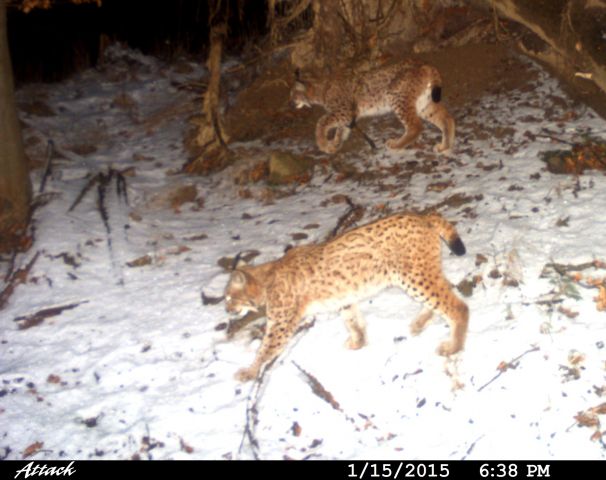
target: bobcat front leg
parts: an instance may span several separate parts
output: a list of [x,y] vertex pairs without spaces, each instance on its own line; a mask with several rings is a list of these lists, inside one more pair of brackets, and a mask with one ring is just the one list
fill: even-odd
[[356,350],[362,348],[366,343],[366,323],[359,311],[357,305],[353,304],[345,307],[341,310],[341,315],[344,320],[349,333],[349,337],[345,344],[346,348]]
[[386,143],[387,147],[391,149],[402,149],[406,146],[414,141],[420,134],[423,128],[422,122],[418,116],[414,105],[398,105],[394,108],[394,112],[405,128],[405,132],[401,137],[388,140]]
[[280,355],[288,342],[295,332],[300,322],[302,316],[298,310],[294,312],[283,312],[269,311],[268,308],[266,330],[262,342],[255,359],[250,367],[240,369],[236,374],[235,378],[242,382],[253,380],[257,377],[262,367],[272,361]]
[[[326,114],[318,120],[316,127],[316,141],[319,149],[328,154],[334,154],[340,149],[344,141],[349,137],[351,130],[348,124],[342,120],[341,120],[334,114]],[[335,130],[332,138],[328,138],[331,130]]]
[[433,311],[429,309],[423,309],[417,318],[411,322],[410,326],[410,330],[412,335],[417,335],[421,333],[424,329],[426,325],[433,315]]

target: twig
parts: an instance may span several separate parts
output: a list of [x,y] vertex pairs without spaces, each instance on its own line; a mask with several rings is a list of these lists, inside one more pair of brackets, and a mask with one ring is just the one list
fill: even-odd
[[295,362],[291,362],[301,371],[306,378],[307,382],[311,388],[313,393],[323,400],[330,404],[334,409],[343,412],[339,404],[335,399],[333,395],[327,390],[324,387],[317,378],[306,371]]
[[15,249],[13,251],[10,258],[8,268],[4,278],[4,283],[7,283],[13,272],[15,267],[15,261],[18,253]]
[[586,262],[581,264],[576,265],[572,265],[560,264],[554,262],[546,264],[544,268],[551,268],[562,276],[565,276],[567,272],[574,271],[580,271],[585,270],[589,268],[600,268],[599,264],[595,261],[590,262]]
[[354,129],[358,131],[363,137],[369,145],[370,146],[372,150],[377,150],[376,144],[374,142],[358,125],[356,121],[356,118],[354,118],[351,123],[349,127],[350,129]]
[[503,362],[498,366],[499,372],[493,378],[479,388],[478,391],[479,392],[489,385],[502,375],[506,370],[517,368],[518,364],[517,362],[524,356],[535,351],[539,351],[539,347],[535,346],[516,357],[509,362],[505,363]]
[[100,172],[90,178],[67,211],[70,212],[75,209],[87,193],[91,190],[94,185],[97,185],[97,208],[101,217],[102,221],[107,233],[107,242],[110,253],[112,250],[111,228],[109,222],[109,215],[105,201],[108,187],[114,177],[116,178],[116,192],[119,201],[124,201],[128,206],[128,198],[126,178],[123,171],[116,170],[110,167],[106,173]]
[[265,366],[254,381],[253,387],[247,399],[246,412],[246,420],[241,442],[239,448],[238,453],[241,453],[245,442],[248,441],[252,453],[255,460],[259,460],[259,442],[255,435],[255,428],[258,423],[258,405],[261,398],[262,391],[261,388],[263,385],[265,374],[271,367],[275,360],[275,359]]
[[605,286],[606,280],[600,282],[592,283],[583,282],[580,278],[570,274],[569,272],[577,272],[592,268],[597,269],[602,268],[606,268],[606,264],[598,261],[593,261],[575,265],[568,265],[553,263],[546,264],[543,270],[550,268],[562,277],[569,279],[580,286],[587,289],[594,288],[600,288],[600,286]]
[[97,201],[97,207],[101,217],[107,233],[108,237],[108,245],[111,251],[112,244],[111,239],[111,229],[109,223],[109,215],[106,207],[105,200],[106,195],[107,187],[112,177],[112,170],[109,171],[111,172],[106,175],[102,173],[99,174],[99,180],[97,188],[98,192]]
[[48,139],[47,148],[46,165],[39,189],[39,193],[43,193],[47,180],[50,175],[52,171],[52,159],[54,151],[54,143],[52,139]]
[[73,309],[85,303],[88,303],[88,299],[84,301],[55,307],[46,308],[30,315],[16,317],[13,321],[18,322],[18,326],[20,330],[27,329],[40,324],[47,318],[59,315],[64,311]]
[[99,174],[98,174],[91,177],[81,191],[68,210],[68,213],[75,209],[76,207],[81,201],[86,194],[99,180]]
[[485,436],[483,435],[482,435],[473,441],[467,450],[465,454],[461,459],[461,460],[465,460],[471,453],[475,447],[478,442]]
[[312,0],[300,0],[285,17],[276,18],[275,21],[277,27],[281,27],[286,26],[296,18],[302,14],[309,6]]
[[349,210],[339,218],[335,227],[324,240],[327,241],[335,237],[344,231],[348,228],[353,224],[359,221],[363,216],[365,211],[365,207],[358,205],[354,204],[352,200],[347,196],[345,198],[349,206]]
[[128,205],[128,194],[127,189],[126,180],[122,172],[116,171],[116,183],[117,195],[119,200],[123,200],[126,205]]
[[25,267],[13,272],[7,280],[7,286],[0,293],[0,309],[4,308],[6,303],[14,291],[17,285],[21,284],[26,282],[28,276],[34,264],[37,260],[40,254],[39,250]]
[[535,135],[538,137],[549,138],[549,139],[562,143],[572,146],[575,146],[575,143],[565,140],[562,139],[550,133],[547,129],[544,128],[540,131],[545,133],[539,133]]

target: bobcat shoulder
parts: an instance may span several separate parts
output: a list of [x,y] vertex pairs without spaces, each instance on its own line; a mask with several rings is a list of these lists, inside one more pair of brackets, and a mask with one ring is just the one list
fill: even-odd
[[411,331],[416,334],[422,330],[434,312],[444,316],[450,324],[451,336],[438,347],[438,354],[449,355],[460,351],[464,347],[469,315],[467,305],[454,294],[449,283],[443,275],[441,265],[441,238],[457,256],[465,254],[465,248],[454,227],[439,215],[396,214],[354,229],[324,243],[293,247],[280,259],[255,266],[240,266],[233,271],[225,292],[226,310],[234,314],[242,314],[265,307],[267,316],[266,332],[252,366],[238,371],[237,378],[243,381],[254,379],[262,367],[279,355],[306,316],[325,311],[341,310],[349,335],[346,346],[353,349],[361,348],[366,342],[365,323],[355,304],[388,287],[397,286],[424,305],[424,309],[411,325]]
[[391,149],[402,149],[415,140],[422,131],[424,119],[428,121],[440,129],[442,133],[441,143],[434,148],[437,152],[448,153],[454,145],[455,123],[441,101],[442,91],[442,80],[438,71],[435,67],[410,59],[392,65],[380,67],[364,72],[341,72],[328,77],[318,77],[306,79],[297,79],[291,91],[291,99],[297,108],[314,105],[321,105],[327,112],[317,122],[315,134],[318,147],[326,153],[336,153],[348,137],[355,120],[362,117],[380,115],[393,112],[404,126],[405,131],[400,137],[387,140],[387,146]]

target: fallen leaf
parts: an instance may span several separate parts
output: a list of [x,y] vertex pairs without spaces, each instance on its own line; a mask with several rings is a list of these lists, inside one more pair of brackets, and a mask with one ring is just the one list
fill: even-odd
[[35,442],[27,447],[24,451],[22,456],[23,460],[35,454],[41,450],[45,443],[41,442]]
[[181,450],[189,454],[193,453],[194,452],[194,448],[189,445],[181,438],[180,439],[180,446]]

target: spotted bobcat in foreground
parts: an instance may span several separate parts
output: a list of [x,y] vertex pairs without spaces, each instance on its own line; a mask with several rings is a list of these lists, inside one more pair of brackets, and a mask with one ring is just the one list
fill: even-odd
[[388,287],[398,286],[414,298],[423,302],[425,308],[410,326],[412,334],[420,333],[435,311],[448,319],[451,329],[451,338],[440,345],[438,353],[446,356],[463,349],[468,323],[468,306],[452,292],[450,285],[442,275],[440,237],[456,255],[465,255],[465,247],[453,226],[439,215],[396,214],[349,231],[325,243],[291,248],[281,259],[254,266],[240,266],[233,271],[225,292],[226,308],[229,313],[242,314],[265,307],[267,316],[266,331],[256,358],[251,366],[238,372],[236,378],[244,382],[256,378],[261,368],[280,354],[305,317],[323,311],[341,310],[350,335],[345,346],[352,349],[361,348],[366,342],[365,322],[358,311],[356,303]]
[[[442,89],[440,73],[433,67],[410,59],[394,65],[379,68],[358,74],[337,74],[328,78],[305,81],[298,79],[291,92],[291,99],[297,108],[314,105],[323,106],[328,112],[318,120],[315,134],[318,147],[323,151],[330,154],[337,152],[348,137],[355,120],[360,117],[380,115],[393,111],[406,129],[401,137],[388,140],[386,145],[392,149],[401,149],[415,140],[421,132],[423,127],[421,119],[426,120],[438,127],[442,133],[442,142],[434,148],[437,152],[448,153],[454,144],[455,122],[441,102]],[[333,136],[329,139],[330,130],[334,130]]]

